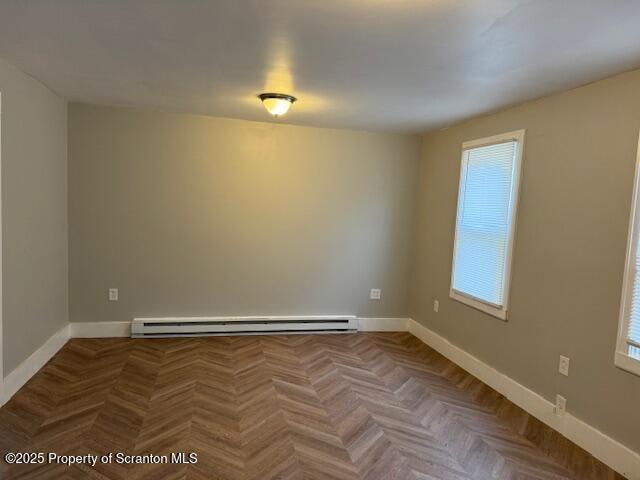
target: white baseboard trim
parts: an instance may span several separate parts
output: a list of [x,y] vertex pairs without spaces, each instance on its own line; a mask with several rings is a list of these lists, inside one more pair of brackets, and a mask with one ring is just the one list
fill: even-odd
[[[129,337],[131,334],[131,322],[74,322],[70,324],[72,338],[98,338],[121,337]],[[358,331],[407,331],[409,318],[358,318]]]
[[588,424],[568,413],[563,416],[555,416],[553,403],[478,359],[411,318],[408,323],[409,332],[453,362],[507,398],[511,401],[585,450],[604,463],[631,480],[640,480],[640,455]]
[[71,338],[100,338],[123,337],[130,337],[131,333],[131,322],[121,321],[119,322],[74,322],[70,324],[71,328]]
[[408,331],[408,326],[409,318],[358,318],[358,331]]
[[[76,338],[97,338],[120,337],[129,337],[131,333],[131,322],[75,322],[71,324],[71,337]],[[358,331],[407,331],[409,318],[358,318]]]
[[70,332],[69,323],[55,333],[40,347],[4,378],[4,392],[1,401],[1,405],[4,405],[8,400],[38,372],[66,343],[70,337]]

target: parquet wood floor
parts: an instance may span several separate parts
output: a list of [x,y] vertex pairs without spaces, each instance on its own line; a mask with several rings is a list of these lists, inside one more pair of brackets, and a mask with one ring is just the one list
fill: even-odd
[[95,465],[0,465],[1,478],[103,479],[328,480],[487,480],[578,480],[623,478],[407,333],[362,333],[351,335],[309,335],[140,340],[124,339],[73,339],[0,410],[0,451],[51,452],[76,455],[117,453],[136,455],[196,452],[199,460],[193,464],[135,464],[99,463]]

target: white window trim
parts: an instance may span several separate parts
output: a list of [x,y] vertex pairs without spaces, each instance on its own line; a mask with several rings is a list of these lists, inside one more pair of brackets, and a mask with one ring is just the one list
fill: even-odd
[[[3,349],[3,312],[2,277],[2,199],[2,193],[1,189],[2,181],[1,175],[2,169],[2,150],[0,147],[0,408],[3,404],[5,399],[4,376]],[[2,131],[1,125],[2,115],[2,92],[0,92],[0,143],[1,145]]]
[[[492,304],[453,289],[453,278],[455,270],[455,251],[457,239],[457,227],[454,233],[454,242],[451,277],[450,298],[505,321],[508,317],[509,294],[511,281],[512,261],[517,216],[523,154],[524,150],[525,130],[523,129],[493,136],[464,142],[462,146],[461,159],[461,170],[464,159],[465,151],[470,149],[517,140],[517,148],[513,174],[514,179],[510,198],[509,217],[510,227],[508,241],[508,247],[505,260],[505,266],[503,290],[503,297],[504,301],[502,306]],[[456,211],[456,226],[461,207],[460,190],[460,183],[458,183],[458,203]]]
[[618,330],[618,337],[615,358],[615,365],[620,368],[635,374],[640,375],[640,360],[639,360],[628,355],[627,332],[629,321],[632,301],[633,281],[633,272],[632,265],[639,240],[640,234],[640,209],[638,205],[640,184],[640,137],[639,137],[634,179],[630,218],[627,243],[627,248],[619,317]]

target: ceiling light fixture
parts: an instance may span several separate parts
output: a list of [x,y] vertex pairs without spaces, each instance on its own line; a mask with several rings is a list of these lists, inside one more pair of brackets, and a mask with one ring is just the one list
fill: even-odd
[[268,112],[275,117],[278,117],[287,113],[291,106],[297,99],[291,95],[276,93],[263,93],[257,96],[262,102]]

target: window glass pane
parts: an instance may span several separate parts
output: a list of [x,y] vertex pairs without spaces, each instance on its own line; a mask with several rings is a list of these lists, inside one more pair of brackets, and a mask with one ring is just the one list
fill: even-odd
[[454,256],[453,289],[490,304],[502,306],[504,301],[504,287],[506,259],[508,254],[510,227],[510,209],[514,178],[514,164],[517,151],[517,141],[508,142],[470,149],[464,153],[460,183],[458,215],[456,225],[456,242]]
[[[631,308],[627,338],[635,343],[640,344],[640,262],[640,255],[637,249],[634,253],[635,258],[631,259],[634,263],[630,266],[633,280],[633,286]],[[629,353],[631,355],[640,358],[640,349],[631,345]]]
[[640,375],[640,143],[639,141],[636,163],[636,169],[634,177],[634,186],[627,252],[622,296],[618,337],[615,360],[616,365],[633,373]]

